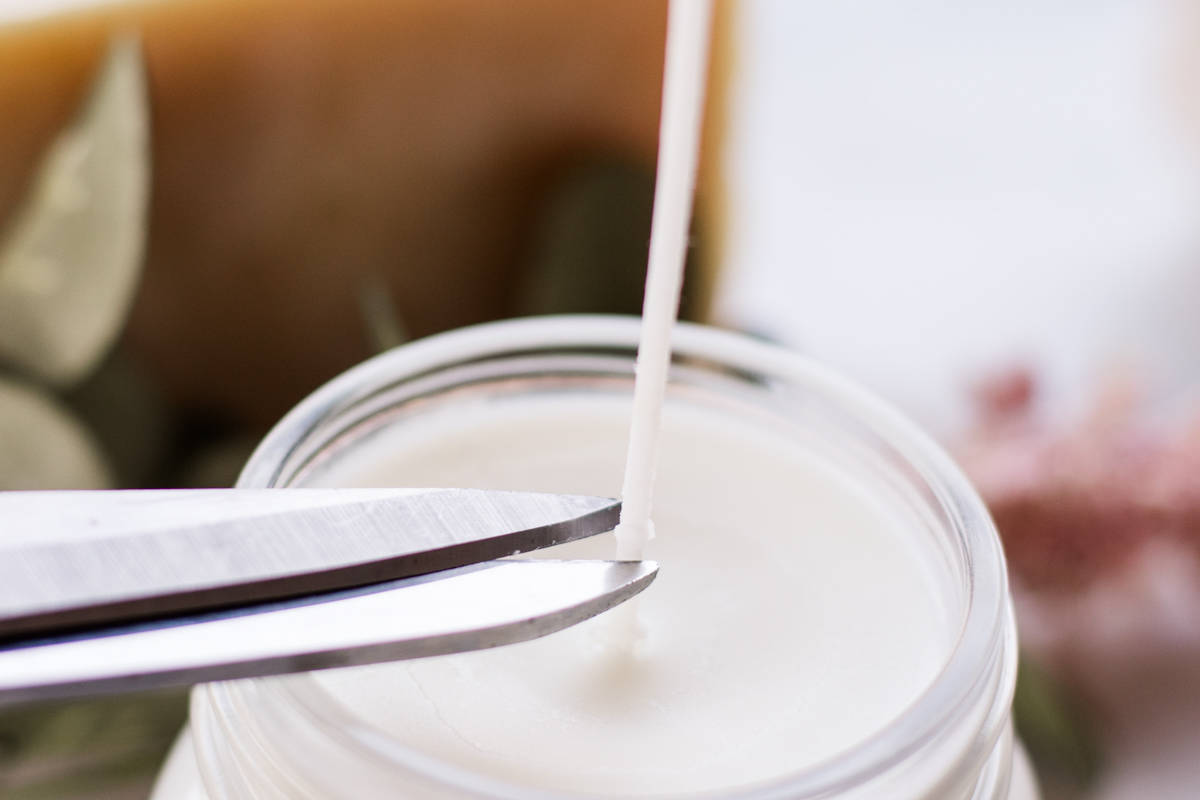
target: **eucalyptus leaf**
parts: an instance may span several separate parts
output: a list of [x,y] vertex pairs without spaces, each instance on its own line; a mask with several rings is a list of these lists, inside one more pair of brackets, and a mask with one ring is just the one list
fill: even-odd
[[27,374],[60,386],[72,384],[93,369],[115,340],[129,309],[139,277],[145,240],[150,175],[149,130],[145,75],[140,47],[133,37],[118,37],[113,41],[77,116],[58,136],[43,157],[27,195],[0,237],[0,358]]
[[1081,702],[1071,692],[1069,687],[1024,654],[1021,659],[1013,711],[1017,731],[1037,767],[1043,782],[1055,787],[1054,794],[1047,793],[1047,797],[1067,797],[1092,788],[1103,766],[1103,755],[1092,724]]
[[368,342],[374,352],[379,353],[403,344],[409,340],[410,336],[391,297],[386,280],[378,273],[367,276],[358,290],[358,302]]
[[110,480],[106,464],[87,431],[55,400],[37,387],[0,377],[0,490],[81,489],[109,488]]
[[551,191],[541,215],[531,257],[515,293],[515,310],[518,315],[557,313],[641,313],[644,290],[654,186],[654,174],[638,164],[608,159],[585,164],[567,173]]
[[0,797],[9,800],[141,800],[148,795],[153,778],[173,738],[186,718],[187,695],[180,692],[157,692],[122,697],[35,705],[0,711]]

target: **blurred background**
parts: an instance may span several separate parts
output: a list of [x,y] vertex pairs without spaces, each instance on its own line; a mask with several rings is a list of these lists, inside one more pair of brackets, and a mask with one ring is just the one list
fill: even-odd
[[[1200,797],[1200,354],[1200,10],[1186,0],[844,0],[728,0],[718,14],[694,241],[683,315],[782,341],[835,366],[904,408],[956,454],[989,502],[1005,540],[1016,589],[1024,652],[1017,720],[1050,797],[1120,800]],[[138,5],[78,0],[0,0],[0,489],[230,485],[257,438],[297,400],[349,365],[415,337],[492,318],[555,312],[639,313],[649,231],[665,19],[663,0],[159,0]],[[0,796],[7,798],[143,798],[186,709],[180,693],[0,711]]]

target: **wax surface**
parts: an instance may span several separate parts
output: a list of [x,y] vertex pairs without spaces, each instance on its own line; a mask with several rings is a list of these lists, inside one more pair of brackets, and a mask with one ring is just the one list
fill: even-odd
[[[647,554],[661,563],[659,579],[636,602],[645,637],[634,647],[619,639],[629,627],[614,623],[614,612],[541,640],[484,652],[311,675],[359,716],[423,754],[509,783],[609,797],[714,790],[774,779],[832,756],[881,727],[915,699],[932,680],[948,652],[951,627],[904,525],[856,485],[775,432],[696,407],[667,402],[654,515],[658,535]],[[616,495],[620,487],[629,415],[628,397],[524,398],[421,416],[378,435],[308,480],[310,486],[468,486]],[[615,547],[609,534],[547,554],[609,558]]]

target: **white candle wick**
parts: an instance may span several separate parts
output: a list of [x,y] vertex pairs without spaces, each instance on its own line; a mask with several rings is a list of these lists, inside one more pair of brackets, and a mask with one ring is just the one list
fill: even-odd
[[616,534],[618,559],[640,559],[653,532],[651,513],[661,417],[671,353],[670,340],[678,309],[688,242],[702,121],[712,13],[712,0],[672,0],[669,9],[656,182],[643,317],[637,360],[632,418],[622,492],[622,515]]

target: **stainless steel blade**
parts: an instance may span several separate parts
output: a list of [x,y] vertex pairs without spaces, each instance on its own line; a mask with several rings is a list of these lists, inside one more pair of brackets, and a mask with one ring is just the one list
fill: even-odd
[[545,547],[611,529],[619,516],[619,502],[595,497],[456,489],[275,489],[0,493],[0,638],[237,605],[356,586],[447,569]]
[[471,565],[434,576],[420,576],[331,594],[327,597],[281,601],[250,611],[238,609],[170,623],[149,623],[67,637],[48,642],[0,647],[0,705],[39,699],[60,698],[415,658],[493,647],[539,637],[589,618],[640,592],[656,577],[657,566],[651,562],[512,560]]

